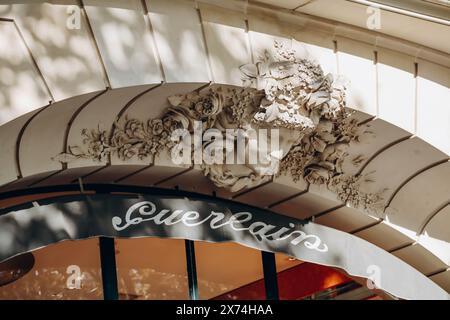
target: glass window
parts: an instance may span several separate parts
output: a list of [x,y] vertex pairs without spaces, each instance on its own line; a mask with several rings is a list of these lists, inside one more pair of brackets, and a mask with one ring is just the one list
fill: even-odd
[[279,298],[282,300],[293,300],[311,298],[313,295],[328,289],[333,289],[337,286],[348,283],[350,279],[342,273],[333,268],[316,264],[301,261],[283,254],[276,254],[277,276],[279,291]]
[[[59,242],[34,251],[30,254],[25,254],[8,260],[0,265],[0,288],[0,299],[27,299],[31,300],[42,299],[103,299],[98,238],[84,240]],[[10,282],[11,276],[17,280]]]
[[137,239],[116,239],[116,256],[119,296],[120,299],[147,299],[151,300],[172,299],[189,299],[185,245],[185,241],[176,239],[142,238]]
[[233,243],[211,243],[199,241],[195,243],[195,249],[199,296],[200,299],[230,299],[234,300],[249,299],[265,299],[265,291],[263,281],[257,281],[263,279],[263,274],[261,252],[257,250]]
[[275,253],[275,258],[277,273],[281,272],[290,268],[292,268],[304,262],[302,262],[302,261],[284,254],[280,253]]

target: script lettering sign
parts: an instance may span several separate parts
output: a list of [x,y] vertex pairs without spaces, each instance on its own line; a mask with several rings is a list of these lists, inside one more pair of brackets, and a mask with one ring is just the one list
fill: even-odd
[[237,232],[247,232],[253,236],[257,241],[279,241],[289,239],[289,243],[292,245],[304,244],[306,248],[322,252],[328,252],[328,246],[322,242],[318,236],[313,234],[306,234],[304,231],[296,229],[296,225],[290,221],[287,227],[274,225],[269,223],[257,220],[251,212],[240,212],[232,214],[228,214],[211,210],[204,218],[200,212],[181,208],[169,209],[158,209],[154,203],[150,201],[143,201],[130,206],[125,215],[124,220],[119,216],[112,217],[112,224],[115,230],[122,231],[139,224],[151,222],[156,225],[173,226],[178,224],[182,224],[187,227],[193,227],[204,226],[209,227],[210,231],[227,227]]
[[374,266],[383,273],[377,284],[379,288],[404,299],[450,299],[449,295],[424,275],[386,251],[356,236],[317,224],[274,213],[266,210],[212,197],[187,197],[155,191],[155,194],[136,195],[118,195],[100,194],[63,197],[41,200],[14,208],[0,209],[0,262],[17,255],[64,240],[70,239],[74,240],[100,236],[121,238],[152,237],[184,239],[213,242],[234,242],[254,249],[285,254],[300,260],[339,268],[354,276],[365,278],[369,278],[368,270],[372,270]]

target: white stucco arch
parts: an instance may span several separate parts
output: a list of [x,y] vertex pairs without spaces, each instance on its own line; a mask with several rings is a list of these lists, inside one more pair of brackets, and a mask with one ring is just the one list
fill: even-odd
[[[449,106],[450,60],[444,41],[426,42],[421,34],[394,33],[387,26],[384,34],[358,28],[358,22],[341,23],[343,17],[316,17],[317,9],[307,6],[293,14],[285,9],[252,2],[243,6],[239,2],[179,1],[152,1],[122,3],[83,1],[81,30],[70,30],[66,28],[67,8],[77,2],[62,1],[55,4],[36,1],[31,4],[14,3],[0,6],[1,42],[11,44],[0,52],[0,65],[3,69],[2,95],[0,138],[1,151],[0,191],[5,192],[24,188],[73,183],[81,177],[84,183],[112,183],[136,185],[154,185],[202,193],[214,191],[218,196],[271,209],[278,213],[304,218],[354,234],[375,244],[404,260],[450,291],[450,239],[442,227],[450,225],[448,212],[450,167],[450,110]],[[367,159],[354,166],[348,161],[343,164],[348,172],[375,172],[375,183],[365,186],[367,192],[387,187],[384,216],[373,216],[346,206],[329,192],[300,180],[295,183],[288,177],[281,177],[253,189],[233,194],[213,186],[198,170],[168,164],[166,159],[157,159],[154,166],[147,162],[126,163],[112,157],[111,163],[97,163],[84,159],[64,166],[50,159],[68,146],[80,142],[79,130],[103,124],[110,129],[118,114],[127,114],[131,117],[153,117],[167,106],[167,96],[217,84],[242,86],[238,65],[254,61],[263,49],[272,47],[274,38],[288,43],[302,55],[317,60],[325,71],[342,74],[350,80],[348,106],[358,111],[355,115],[363,125],[369,124],[376,137],[370,144],[350,145],[349,153],[354,156],[364,154]],[[439,25],[420,21],[429,32],[447,37],[448,30]],[[53,35],[40,32],[38,21],[52,30]],[[386,23],[407,18],[385,14]],[[7,70],[17,70],[13,77]],[[359,11],[353,5],[348,9]]]

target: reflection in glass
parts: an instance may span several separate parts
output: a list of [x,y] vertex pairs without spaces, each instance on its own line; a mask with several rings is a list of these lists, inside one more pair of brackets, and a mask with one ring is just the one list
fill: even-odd
[[140,238],[136,239],[116,239],[116,256],[119,296],[120,299],[131,300],[136,300],[189,299],[185,247],[184,240],[151,238]]
[[246,247],[233,243],[212,243],[197,241],[195,245],[196,264],[200,299],[210,299],[214,298],[219,299],[265,299],[265,292],[263,282],[256,287],[249,285],[263,278],[262,260],[260,251]]
[[301,261],[283,254],[276,254],[277,275],[277,279],[279,290],[279,296],[281,300],[316,299],[316,294],[323,292],[327,294],[321,296],[330,298],[335,297],[327,293],[334,292],[338,287],[353,283],[351,279],[334,268]]
[[11,258],[5,261],[0,264],[0,287],[16,281],[27,274],[33,267],[35,262],[34,257],[32,253],[25,253]]
[[[30,271],[15,281],[0,287],[0,299],[25,299],[29,300],[44,299],[60,299],[64,300],[77,299],[103,299],[100,262],[98,242],[98,238],[93,238],[88,240],[68,241],[64,241],[41,248],[32,252],[34,257],[34,265]],[[18,269],[23,269],[23,266],[18,266]]]

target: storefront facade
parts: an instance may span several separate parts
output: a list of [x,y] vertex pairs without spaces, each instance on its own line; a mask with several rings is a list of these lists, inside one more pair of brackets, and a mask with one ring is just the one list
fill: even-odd
[[[449,191],[450,111],[442,101],[449,101],[450,60],[444,37],[449,32],[445,17],[414,16],[382,9],[380,31],[363,28],[360,21],[339,14],[348,10],[367,20],[366,6],[355,1],[340,1],[340,10],[322,15],[316,2],[272,4],[248,1],[149,1],[84,1],[80,3],[16,3],[0,6],[3,43],[11,43],[1,58],[4,66],[3,98],[0,165],[0,262],[0,298],[11,299],[326,299],[450,299]],[[414,22],[439,35],[433,42],[420,33],[395,28],[394,23]]]

